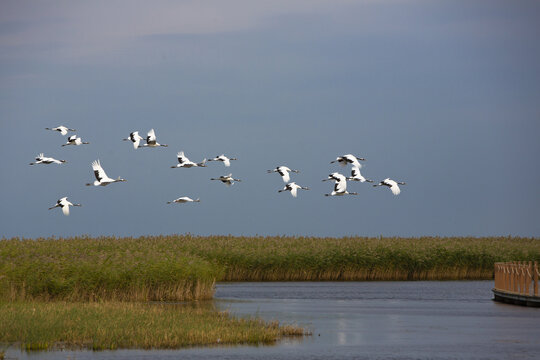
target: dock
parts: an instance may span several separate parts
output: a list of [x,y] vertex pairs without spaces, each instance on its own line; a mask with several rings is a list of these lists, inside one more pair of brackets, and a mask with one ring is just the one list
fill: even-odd
[[494,300],[501,302],[518,305],[536,307],[540,307],[540,301],[538,283],[539,277],[538,262],[526,262],[519,261],[515,262],[503,262],[495,263],[494,268],[495,282],[495,286],[492,290],[494,294]]

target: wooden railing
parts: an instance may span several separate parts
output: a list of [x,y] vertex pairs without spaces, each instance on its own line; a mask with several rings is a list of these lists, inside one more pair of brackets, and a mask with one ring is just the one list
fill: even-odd
[[495,277],[495,290],[503,291],[516,294],[528,296],[539,296],[538,280],[540,275],[538,267],[538,262],[515,262],[495,263],[495,267],[494,271]]

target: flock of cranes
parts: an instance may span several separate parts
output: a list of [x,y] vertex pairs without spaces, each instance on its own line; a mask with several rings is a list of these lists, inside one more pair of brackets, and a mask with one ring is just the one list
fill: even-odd
[[[373,180],[367,179],[360,172],[361,165],[360,161],[365,161],[364,158],[350,154],[337,157],[332,163],[337,163],[343,167],[351,165],[351,176],[349,177],[337,172],[330,173],[327,178],[321,181],[334,181],[333,191],[323,195],[330,196],[358,195],[358,192],[347,192],[347,181],[367,182],[372,184]],[[184,152],[180,150],[177,154],[178,163],[170,168],[207,167],[206,163],[212,161],[221,161],[225,167],[231,167],[231,161],[238,159],[228,157],[223,154],[209,159],[204,158],[201,162],[193,162],[186,156]],[[308,190],[310,188],[291,182],[291,174],[300,172],[285,166],[279,166],[266,172],[269,173],[278,172],[286,186],[278,191],[279,193],[288,191],[296,198],[299,190]],[[134,149],[143,148],[168,147],[168,145],[158,143],[154,128],[147,133],[146,139],[140,136],[138,131],[131,132],[128,138],[122,140],[132,142]],[[112,178],[107,175],[98,159],[91,163],[96,180],[92,183],[87,183],[86,186],[104,186],[118,182],[126,182],[122,177]],[[399,195],[401,191],[399,185],[405,185],[405,182],[398,182],[387,178],[372,187],[384,186],[388,187],[394,195]],[[30,165],[43,164],[64,164],[67,160],[58,160],[40,153]],[[49,210],[60,207],[64,215],[69,215],[71,206],[81,206],[81,204],[74,204],[67,200],[67,197],[63,197],[53,206]],[[236,182],[241,182],[240,178],[236,180],[231,173],[216,178],[209,179],[219,181],[230,187]],[[76,146],[89,144],[76,135],[70,135],[66,143],[60,146],[74,145]],[[166,203],[168,204],[177,203],[200,202],[200,198],[194,199],[187,196],[183,196]],[[51,128],[45,130],[58,131],[64,136],[77,130],[62,126]]]

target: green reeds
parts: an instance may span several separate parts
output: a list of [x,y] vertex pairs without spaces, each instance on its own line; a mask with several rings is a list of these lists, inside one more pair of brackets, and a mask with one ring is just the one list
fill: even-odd
[[118,301],[141,301],[156,300],[177,301],[207,299],[213,298],[215,279],[222,278],[223,268],[197,256],[179,249],[170,249],[158,240],[144,240],[84,237],[68,239],[6,240],[0,241],[0,298],[8,301],[33,299],[46,300],[91,301],[105,300]]
[[171,300],[176,301],[212,298],[215,281],[294,281],[347,280],[425,280],[492,279],[494,262],[527,260],[540,261],[540,240],[532,238],[497,237],[489,238],[447,238],[431,237],[409,238],[369,238],[355,237],[333,238],[297,237],[252,237],[172,235],[132,238],[98,237],[79,237],[60,239],[56,238],[28,240],[13,239],[0,241],[0,299],[13,301],[30,299],[80,301],[112,300],[123,301]]
[[183,250],[225,267],[225,276],[220,280],[231,281],[290,281],[353,280],[444,280],[489,279],[493,278],[493,264],[499,261],[540,260],[540,240],[533,238],[495,237],[478,238],[470,237],[369,238],[361,237],[327,238],[305,237],[249,237],[215,236],[202,237],[187,235],[166,237],[153,237],[153,238],[176,240]]
[[121,348],[162,349],[171,349],[189,346],[220,344],[269,344],[285,336],[304,335],[304,330],[295,326],[281,326],[276,322],[268,323],[260,319],[245,319],[232,317],[226,312],[216,311],[209,303],[198,306],[186,304],[142,303],[108,302],[102,303],[91,302],[74,303],[60,302],[28,302],[0,303],[0,343],[17,344],[26,350],[50,350],[66,348],[83,348],[95,350],[117,349]]

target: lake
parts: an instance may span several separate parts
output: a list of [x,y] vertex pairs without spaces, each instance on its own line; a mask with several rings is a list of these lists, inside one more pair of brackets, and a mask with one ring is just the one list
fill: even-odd
[[540,359],[540,308],[521,307],[493,302],[491,290],[494,281],[419,281],[415,282],[275,282],[229,283],[217,284],[215,306],[238,316],[259,316],[265,319],[301,325],[311,330],[313,334],[301,339],[288,339],[272,346],[242,346],[150,351],[124,350],[96,352],[86,351],[72,351],[27,353],[14,350],[7,351],[7,358],[32,359],[195,359],[445,359]]

